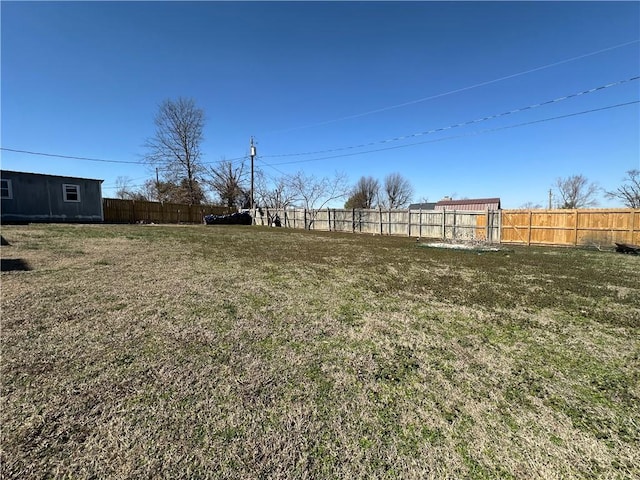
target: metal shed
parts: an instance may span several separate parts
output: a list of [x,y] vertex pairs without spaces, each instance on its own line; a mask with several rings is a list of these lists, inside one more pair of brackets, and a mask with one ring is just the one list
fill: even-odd
[[4,170],[0,170],[0,223],[20,222],[63,222],[80,223],[103,222],[103,212],[101,188],[103,180],[32,173]]

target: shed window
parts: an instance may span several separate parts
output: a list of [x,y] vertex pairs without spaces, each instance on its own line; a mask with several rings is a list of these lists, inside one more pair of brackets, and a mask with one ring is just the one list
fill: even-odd
[[80,202],[80,186],[72,184],[63,184],[63,197],[65,202]]
[[0,198],[5,199],[11,199],[13,198],[12,191],[12,184],[11,180],[7,179],[0,179]]

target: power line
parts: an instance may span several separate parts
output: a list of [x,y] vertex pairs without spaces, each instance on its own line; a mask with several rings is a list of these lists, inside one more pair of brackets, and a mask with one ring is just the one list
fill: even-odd
[[283,154],[265,155],[264,158],[269,158],[312,155],[369,147],[375,145],[410,139],[416,137],[435,133],[478,123],[525,111],[560,102],[569,99],[599,91],[633,81],[640,79],[640,75],[630,78],[614,82],[560,97],[547,101],[534,104],[508,111],[444,127],[429,130],[382,140],[356,145],[309,152]]
[[[259,155],[256,159],[266,166],[276,171],[282,175],[286,177],[290,177],[290,175],[275,167],[275,166],[268,163],[261,159],[263,158],[259,157]],[[263,174],[270,178],[272,180],[277,180],[273,177],[263,172]]]
[[89,161],[109,163],[132,164],[146,164],[146,162],[140,161],[134,161],[114,160],[94,158],[73,156],[48,153],[41,152],[37,152],[15,149],[10,148],[0,147],[0,151],[1,150],[32,155],[52,157],[68,159],[82,160]]
[[[42,152],[38,152],[2,147],[0,147],[0,150],[31,155],[51,157],[57,158],[78,160],[108,163],[126,164],[147,165],[151,166],[152,163],[144,161],[134,161],[116,160],[85,157],[66,155]],[[229,159],[224,159],[216,161],[204,162],[199,162],[202,164],[211,164],[218,163],[221,161],[227,161],[232,162],[241,160],[245,160],[249,157],[246,156]]]
[[268,132],[266,134],[282,133],[335,123],[341,121],[348,120],[403,107],[454,94],[495,83],[520,76],[553,67],[616,49],[640,42],[640,39],[631,41],[605,48],[563,60],[544,65],[498,78],[438,94],[377,109],[361,113],[346,116],[334,119],[298,127]]
[[601,111],[630,105],[640,103],[640,100],[639,100],[593,109],[542,119],[511,125],[482,130],[474,132],[435,139],[425,141],[370,150],[358,152],[335,155],[317,158],[269,164],[264,163],[268,166],[273,167],[277,165],[285,165],[312,162],[317,161],[358,155],[408,147],[418,145],[443,141],[488,133],[540,123]]

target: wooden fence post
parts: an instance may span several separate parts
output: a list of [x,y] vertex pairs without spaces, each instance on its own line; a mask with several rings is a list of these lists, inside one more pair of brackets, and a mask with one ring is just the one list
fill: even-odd
[[328,231],[331,232],[331,219],[330,208],[327,208],[327,217]]
[[355,208],[352,208],[352,233],[355,233]]
[[422,208],[420,208],[419,211],[419,238],[422,238]]
[[527,241],[527,245],[530,246],[531,245],[532,223],[532,210],[529,210],[528,215],[528,224]]
[[487,207],[485,215],[485,241],[489,243],[491,243],[490,235],[489,218],[489,210]]
[[454,208],[453,213],[453,220],[452,235],[452,239],[456,240],[456,211]]
[[576,208],[575,213],[575,217],[574,236],[574,246],[577,246],[578,244],[578,212],[579,212]]
[[633,209],[631,210],[630,211],[630,226],[629,230],[630,234],[629,243],[634,244],[634,238],[635,218],[635,210]]
[[379,221],[380,231],[380,235],[383,235],[383,231],[382,214],[382,210],[380,206],[379,209]]
[[446,238],[446,207],[444,207],[442,211],[441,218],[442,225],[441,228],[441,236],[444,241]]
[[410,237],[411,235],[411,211],[408,207],[407,212],[408,216],[407,231],[407,236]]

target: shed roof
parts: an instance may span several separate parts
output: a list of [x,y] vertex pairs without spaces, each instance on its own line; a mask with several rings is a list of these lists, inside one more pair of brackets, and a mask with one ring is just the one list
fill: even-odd
[[436,202],[424,202],[422,203],[416,203],[410,204],[408,208],[411,210],[416,210],[420,209],[427,210],[434,210],[436,205]]
[[0,169],[0,172],[21,175],[30,175],[42,177],[50,177],[66,179],[81,180],[86,180],[100,182],[105,182],[101,179],[96,179],[81,177],[58,175],[47,174],[28,172],[17,171],[2,169]]
[[448,209],[471,210],[477,209],[482,210],[496,210],[501,208],[500,203],[500,198],[496,197],[492,198],[467,199],[455,200],[442,200],[436,203],[435,209]]

